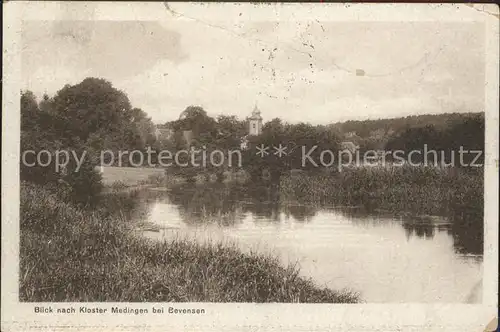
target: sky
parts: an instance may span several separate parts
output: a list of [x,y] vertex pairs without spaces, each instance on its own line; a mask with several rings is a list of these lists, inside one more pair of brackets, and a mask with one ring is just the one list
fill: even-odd
[[201,105],[212,117],[220,114],[235,115],[242,119],[250,115],[256,104],[261,111],[265,122],[277,116],[290,123],[305,122],[321,124],[350,120],[388,118],[418,114],[454,112],[484,112],[484,27],[476,22],[394,22],[264,21],[246,20],[243,15],[216,22],[186,16],[174,15],[161,21],[24,21],[22,37],[22,60],[23,87],[41,96],[45,93],[53,95],[66,84],[77,84],[87,77],[106,78],[117,88],[127,93],[133,106],[143,109],[157,123],[175,120],[188,105]]

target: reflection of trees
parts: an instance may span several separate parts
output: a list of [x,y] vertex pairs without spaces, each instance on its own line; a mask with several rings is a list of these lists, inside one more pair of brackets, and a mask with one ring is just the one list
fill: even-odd
[[103,208],[102,211],[104,215],[108,214],[110,216],[119,216],[127,221],[136,220],[146,220],[149,212],[149,205],[147,201],[143,199],[144,193],[139,191],[132,191],[134,192],[116,193],[108,195],[103,195],[100,204]]
[[[448,218],[450,225],[442,225],[434,223],[430,220],[424,220],[420,218],[414,218],[407,216],[402,220],[402,227],[404,228],[407,239],[409,239],[413,236],[424,238],[432,239],[437,231],[447,231],[449,235],[453,237],[455,251],[461,254],[483,255],[484,234],[483,236],[484,226],[483,218],[472,214],[462,217]],[[372,219],[376,212],[362,208],[360,209],[340,209],[341,213],[352,220],[353,223],[366,223],[369,219],[373,223],[381,219]],[[388,212],[377,215],[380,217],[390,219],[399,219],[396,214],[392,214]]]
[[416,236],[422,238],[427,238],[431,239],[434,237],[436,229],[434,225],[430,224],[420,223],[403,223],[402,227],[405,229],[405,233],[408,240],[412,237],[410,236]]
[[481,216],[480,220],[473,218],[454,218],[450,231],[454,241],[454,246],[456,251],[462,254],[466,254],[483,255],[484,235],[484,220]]
[[316,214],[316,208],[305,206],[281,206],[280,201],[279,187],[271,185],[248,184],[244,186],[238,185],[230,185],[219,183],[213,183],[200,186],[190,184],[174,188],[167,194],[170,202],[178,207],[181,215],[185,222],[189,224],[212,222],[223,225],[233,225],[242,221],[245,214],[250,213],[254,216],[256,221],[270,221],[279,222],[281,213],[283,211],[286,217],[292,217],[298,221],[307,221]]
[[258,202],[248,203],[244,205],[244,212],[250,213],[254,216],[256,221],[271,221],[280,222],[280,208],[278,203],[272,202]]
[[279,221],[280,213],[280,196],[279,187],[275,185],[256,184],[252,184],[244,189],[244,198],[245,203],[244,206],[245,212],[249,212],[255,216],[257,220],[264,220],[266,219],[275,221]]
[[[233,225],[241,222],[247,213],[251,213],[255,218],[256,222],[280,222],[281,212],[287,218],[291,217],[300,222],[306,222],[315,216],[320,207],[305,205],[287,205],[280,202],[279,187],[271,185],[248,184],[244,185],[231,185],[219,183],[198,186],[190,184],[174,188],[166,194],[169,201],[177,206],[183,219],[187,224],[208,223],[215,223],[221,225]],[[432,239],[440,227],[447,231],[453,237],[455,250],[462,254],[468,254],[483,255],[483,222],[471,217],[452,220],[451,225],[443,227],[428,221],[424,221],[420,219],[406,218],[401,222],[408,239],[413,236]],[[384,219],[372,217],[377,213],[365,209],[351,208],[336,209],[355,223],[364,223],[370,221],[374,223],[382,222],[386,218],[395,219],[394,214],[378,215]],[[134,203],[134,214],[144,213],[147,209],[145,204]],[[166,193],[150,193],[148,197],[140,200],[144,202],[154,200]],[[130,203],[123,208],[123,213],[131,213]]]
[[363,221],[368,218],[373,216],[374,215],[364,208],[345,207],[343,208],[336,208],[335,211],[337,211],[347,218],[352,219],[353,223],[355,223],[359,220],[363,220]]
[[455,251],[461,254],[483,255],[483,249],[484,238],[483,233],[483,223],[475,221],[470,218],[465,219],[454,219],[451,221],[451,225],[445,227],[432,224],[433,223],[403,223],[407,238],[414,236],[425,238],[432,238],[437,230],[447,230],[448,234],[453,237],[454,247]]
[[315,216],[318,209],[316,207],[303,205],[285,205],[283,208],[283,212],[284,212],[286,217],[292,216],[296,221],[302,222],[306,222],[313,218]]
[[187,224],[208,223],[215,223],[223,225],[233,225],[239,222],[243,219],[243,211],[241,203],[238,199],[239,193],[233,188],[220,183],[200,186],[192,185],[181,186],[173,189],[168,194],[170,201],[178,207],[181,215]]
[[368,223],[372,225],[376,225],[397,224],[402,226],[405,232],[408,241],[413,236],[424,238],[432,239],[436,233],[437,225],[420,219],[407,217],[402,219],[393,213],[382,211],[376,212],[370,209],[362,208],[346,208],[344,209],[339,209],[343,215],[351,219],[352,224],[364,224]]

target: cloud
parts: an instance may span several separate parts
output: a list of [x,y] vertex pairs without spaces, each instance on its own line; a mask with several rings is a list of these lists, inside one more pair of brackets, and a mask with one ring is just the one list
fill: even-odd
[[98,21],[31,21],[26,23],[23,29],[23,41],[26,46],[23,50],[23,72],[29,75],[30,72],[35,72],[39,66],[64,66],[72,68],[76,72],[90,72],[94,75],[115,80],[125,79],[132,76],[137,75],[153,67],[158,61],[167,60],[177,64],[188,59],[188,54],[181,49],[180,42],[180,33],[167,30],[156,22]]
[[[217,22],[185,18],[153,22],[89,22],[29,23],[23,30],[24,51],[22,60],[25,85],[36,92],[48,90],[50,94],[68,83],[74,84],[86,76],[98,76],[111,80],[115,86],[128,94],[134,106],[142,108],[157,122],[172,120],[189,105],[202,105],[210,115],[231,114],[245,118],[257,103],[265,119],[280,117],[287,121],[321,123],[358,118],[395,117],[416,114],[482,109],[484,90],[484,40],[482,26],[468,23],[404,22],[247,22],[241,20]],[[362,69],[364,76],[356,75]]]

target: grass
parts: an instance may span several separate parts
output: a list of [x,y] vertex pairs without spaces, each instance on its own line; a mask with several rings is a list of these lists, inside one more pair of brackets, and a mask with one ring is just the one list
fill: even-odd
[[163,168],[133,167],[104,167],[102,175],[102,181],[105,186],[109,186],[115,183],[121,183],[127,186],[131,186],[136,185],[141,183],[139,182],[147,181],[150,176],[157,176],[162,175],[166,172]]
[[114,191],[119,191],[124,189],[128,187],[128,185],[124,182],[120,180],[118,180],[109,185],[109,188]]
[[444,169],[429,167],[409,167],[377,168],[373,167],[346,169],[342,172],[326,175],[317,175],[313,176],[305,174],[282,178],[280,187],[282,200],[291,201],[296,201],[320,205],[361,205],[369,209],[385,210],[397,213],[403,213],[435,215],[445,215],[466,218],[473,217],[479,219],[482,223],[483,209],[483,178],[482,169],[463,170],[455,168]]
[[150,184],[159,187],[169,187],[179,185],[185,183],[186,181],[183,177],[174,175],[167,174],[165,171],[163,174],[159,174],[149,175],[147,179],[140,182],[142,184]]
[[[181,185],[187,183],[192,183],[203,184],[219,182],[216,174],[208,172],[204,173],[199,173],[193,176],[189,176],[180,174],[169,174],[167,171],[162,174],[158,174],[150,175],[147,180],[140,181],[140,183],[149,184],[161,187],[171,187]],[[232,183],[243,184],[249,182],[249,174],[241,169],[237,171],[227,171],[223,172],[220,182],[227,183]]]
[[167,242],[151,242],[131,233],[131,226],[126,215],[134,209],[134,191],[125,195],[111,194],[102,196],[102,203],[90,211],[79,208],[61,200],[58,195],[39,186],[28,183],[21,183],[20,301],[53,302],[73,301],[78,302],[94,301],[163,302],[167,301],[228,302],[312,302],[349,303],[359,301],[359,296],[351,291],[337,291],[319,287],[310,280],[300,277],[297,266],[282,266],[276,258],[264,255],[242,253],[236,248],[219,244],[197,244],[183,240]]

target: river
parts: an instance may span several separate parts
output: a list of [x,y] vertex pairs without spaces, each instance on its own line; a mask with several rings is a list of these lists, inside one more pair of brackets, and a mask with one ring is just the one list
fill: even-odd
[[396,217],[390,214],[367,212],[362,209],[353,207],[315,207],[298,204],[290,204],[271,199],[264,189],[252,191],[222,185],[217,187],[203,186],[189,186],[168,191],[160,188],[150,188],[141,192],[133,219],[148,227],[142,227],[140,231],[146,237],[159,240],[177,238],[185,238],[201,242],[222,242],[236,246],[244,251],[255,251],[272,254],[279,257],[283,264],[299,263],[303,277],[312,278],[318,285],[336,289],[348,288],[360,293],[362,300],[369,303],[433,302],[460,303],[476,303],[481,301],[482,285],[482,243],[470,237],[470,232],[443,217],[426,220]]

